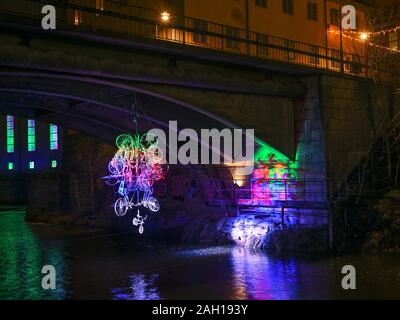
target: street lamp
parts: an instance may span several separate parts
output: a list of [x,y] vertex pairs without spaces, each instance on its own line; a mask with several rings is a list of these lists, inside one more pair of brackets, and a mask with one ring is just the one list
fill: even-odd
[[369,36],[367,33],[363,32],[360,34],[360,38],[363,42],[364,41],[368,40]]
[[161,13],[161,20],[164,22],[169,22],[170,18],[170,14],[167,12],[165,11]]

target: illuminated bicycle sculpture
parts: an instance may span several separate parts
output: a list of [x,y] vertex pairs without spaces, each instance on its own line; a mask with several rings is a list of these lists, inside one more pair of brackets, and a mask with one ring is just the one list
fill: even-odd
[[[114,156],[108,165],[110,175],[103,178],[108,185],[114,186],[118,186],[118,193],[120,196],[114,204],[114,209],[117,216],[124,216],[130,210],[136,207],[148,208],[151,212],[158,212],[160,208],[159,202],[153,195],[153,186],[155,182],[162,180],[165,176],[167,170],[167,166],[163,164],[163,155],[161,150],[158,146],[157,138],[148,134],[142,135],[137,134],[133,137],[128,134],[124,134],[117,137],[116,142],[118,149]],[[138,208],[137,216],[132,221],[133,225],[138,226],[140,234],[144,232],[143,224],[148,216],[142,217]]]

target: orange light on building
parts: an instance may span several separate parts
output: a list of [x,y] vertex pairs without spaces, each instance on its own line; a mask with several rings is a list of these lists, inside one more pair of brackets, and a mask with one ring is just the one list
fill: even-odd
[[76,26],[81,24],[82,22],[82,14],[80,10],[74,10],[74,25],[76,25]]
[[161,13],[161,20],[164,22],[169,22],[170,18],[170,14],[167,12],[165,11]]
[[363,32],[360,34],[360,39],[363,41],[365,41],[369,39],[369,35],[367,33]]

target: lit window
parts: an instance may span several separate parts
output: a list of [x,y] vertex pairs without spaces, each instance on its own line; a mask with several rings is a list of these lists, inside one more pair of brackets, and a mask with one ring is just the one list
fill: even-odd
[[74,25],[78,25],[82,23],[82,12],[80,10],[76,10],[75,8],[74,13]]
[[29,164],[29,169],[34,169],[35,167],[35,162],[34,161],[30,161]]
[[15,135],[14,120],[14,116],[8,115],[7,116],[7,153],[13,153],[15,149],[14,145],[15,141]]
[[[104,10],[104,0],[96,0],[96,9],[102,11]],[[96,16],[99,16],[99,14],[97,11]]]
[[307,5],[307,9],[308,19],[317,21],[318,19],[318,8],[317,4],[312,2],[308,2]]
[[104,9],[104,0],[96,0],[96,9],[103,11]]
[[398,36],[397,31],[394,31],[389,33],[389,45],[390,49],[397,50],[398,48]]
[[267,7],[267,0],[255,0],[255,2],[256,6]]
[[13,162],[9,162],[8,165],[8,170],[10,170],[10,171],[14,169],[14,165]]
[[56,168],[57,166],[57,160],[52,160],[51,163],[51,168]]
[[282,8],[284,13],[290,14],[294,14],[294,1],[292,0],[282,0]]
[[36,125],[35,120],[29,119],[27,122],[27,136],[28,142],[27,144],[28,148],[28,152],[30,152],[35,151],[36,147],[36,132],[35,127]]
[[49,138],[50,146],[50,150],[58,150],[58,126],[56,125],[50,124],[49,130],[50,134]]

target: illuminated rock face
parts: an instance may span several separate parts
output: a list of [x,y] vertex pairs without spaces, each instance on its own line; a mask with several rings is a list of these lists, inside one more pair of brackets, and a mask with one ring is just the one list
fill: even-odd
[[[236,244],[244,247],[253,248],[265,249],[269,247],[269,238],[274,232],[282,230],[282,223],[280,215],[273,215],[267,214],[265,215],[243,215],[236,217],[222,218],[219,223],[218,229],[222,233],[230,240]],[[291,225],[295,225],[299,223],[298,218],[290,216],[285,216],[285,226]]]
[[276,254],[299,253],[322,253],[328,250],[327,241],[327,230],[325,226],[317,227],[312,227],[302,224],[300,219],[293,215],[289,215],[285,216],[284,225],[282,229],[282,222],[279,215],[266,215],[257,216],[243,215],[236,217],[229,217],[221,218],[217,224],[218,233],[223,235],[229,240],[240,246],[253,249],[261,249]]
[[276,223],[272,221],[268,222],[263,220],[259,221],[249,218],[244,218],[242,219],[234,219],[233,223],[228,223],[227,228],[229,232],[230,238],[237,244],[245,247],[256,248],[262,247],[265,240],[277,227]]

